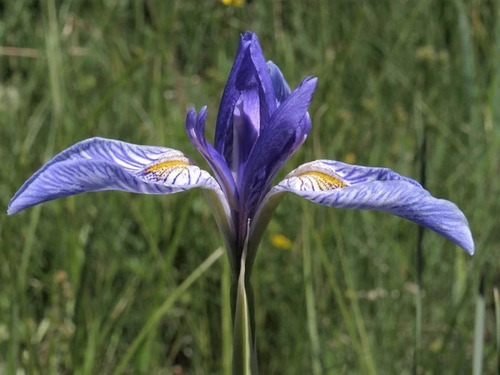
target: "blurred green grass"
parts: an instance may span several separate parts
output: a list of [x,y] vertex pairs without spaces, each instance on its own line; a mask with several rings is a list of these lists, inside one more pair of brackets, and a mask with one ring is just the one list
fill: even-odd
[[[240,8],[225,7],[218,1],[21,1],[0,2],[0,206],[4,210],[20,184],[55,153],[80,140],[96,135],[142,144],[158,144],[180,149],[205,166],[183,131],[186,109],[209,105],[208,134],[212,134],[220,96],[238,43],[238,34],[248,29],[258,33],[266,57],[279,64],[292,87],[308,74],[320,78],[310,111],[314,127],[307,142],[285,167],[283,173],[310,159],[328,158],[390,168],[418,179],[418,151],[425,128],[428,138],[427,187],[433,194],[456,202],[468,216],[478,251],[473,258],[432,232],[424,237],[421,349],[415,373],[460,374],[472,371],[474,305],[480,274],[485,273],[486,301],[483,373],[493,373],[497,365],[492,287],[499,284],[498,242],[500,114],[500,7],[496,2],[380,1],[254,1]],[[222,242],[202,193],[194,191],[172,196],[157,197],[108,192],[71,197],[0,220],[0,373],[111,373],[123,364],[125,373],[221,373],[227,363],[227,268],[222,257],[179,297],[124,363],[134,340],[158,309]],[[292,196],[282,202],[261,245],[254,276],[260,364],[262,374],[343,373],[414,373],[416,280],[415,259],[417,226],[382,213],[335,210],[302,203]],[[272,246],[271,237],[282,233],[294,243],[289,251]]]

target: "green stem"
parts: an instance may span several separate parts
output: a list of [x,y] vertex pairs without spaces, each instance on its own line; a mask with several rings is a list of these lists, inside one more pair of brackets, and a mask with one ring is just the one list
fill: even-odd
[[233,361],[232,370],[233,375],[258,375],[256,339],[255,338],[255,319],[253,297],[253,291],[250,283],[244,281],[244,277],[239,276],[237,283],[232,284],[236,287],[234,304],[235,306],[233,316],[234,327],[233,334]]
[[[231,295],[234,327],[233,334],[233,375],[257,375],[258,373],[255,328],[255,319],[253,295],[253,290],[250,281],[250,272],[246,273],[246,266],[248,249],[248,233],[247,236],[242,253],[240,270],[237,280],[233,280]],[[246,232],[250,233],[250,221]]]

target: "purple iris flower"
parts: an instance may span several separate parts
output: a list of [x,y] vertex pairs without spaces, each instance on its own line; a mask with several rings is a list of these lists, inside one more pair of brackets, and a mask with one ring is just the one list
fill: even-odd
[[238,277],[243,256],[247,258],[246,271],[249,275],[262,234],[281,197],[288,191],[317,203],[331,207],[382,210],[415,222],[444,236],[470,253],[474,254],[474,244],[466,218],[456,205],[446,200],[434,198],[415,181],[400,175],[388,169],[357,166],[329,160],[318,160],[301,165],[273,188],[274,177],[291,155],[302,145],[311,129],[311,122],[308,110],[317,82],[317,78],[307,78],[292,92],[278,67],[270,61],[266,63],[256,35],[247,31],[241,38],[236,57],[223,94],[217,119],[214,144],[210,144],[204,136],[206,113],[205,106],[197,113],[193,108],[187,113],[186,127],[189,138],[209,164],[215,176],[200,168],[181,152],[173,149],[154,146],[141,146],[110,139],[94,138],[82,141],[63,151],[47,163],[28,180],[13,197],[8,207],[8,214],[12,214],[43,202],[84,192],[104,190],[120,190],[137,193],[154,194],[169,194],[199,187],[208,192],[217,222],[224,236],[233,276]]

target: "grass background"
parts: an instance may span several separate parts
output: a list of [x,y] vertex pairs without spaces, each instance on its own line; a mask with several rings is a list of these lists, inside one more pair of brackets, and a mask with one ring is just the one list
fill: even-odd
[[[160,197],[111,192],[95,193],[55,201],[8,218],[5,213],[9,200],[22,183],[55,153],[86,137],[103,136],[140,144],[166,145],[181,150],[206,166],[183,132],[187,108],[209,105],[208,134],[212,134],[220,97],[235,53],[239,34],[248,29],[258,33],[266,57],[279,65],[293,88],[308,74],[320,78],[310,111],[314,126],[307,142],[285,167],[282,175],[304,161],[326,158],[390,168],[419,180],[422,137],[427,136],[426,185],[433,195],[455,201],[468,216],[478,251],[473,258],[434,233],[426,232],[423,241],[424,271],[416,271],[417,225],[382,213],[337,210],[316,206],[291,196],[283,200],[263,240],[254,273],[260,365],[262,374],[340,373],[463,374],[472,372],[475,305],[480,279],[484,281],[485,306],[482,362],[484,373],[494,373],[498,367],[493,289],[500,284],[498,249],[500,110],[500,4],[495,1],[391,1],[305,1],[255,0],[239,8],[226,7],[218,1],[171,0],[41,1],[1,1],[0,7],[0,207],[4,213],[0,218],[0,373],[63,374],[196,374],[227,373],[229,355],[227,261],[216,249],[223,245],[205,199],[199,191]],[[291,239],[291,248],[283,251],[272,242],[277,234]],[[199,267],[212,253],[211,263]]]

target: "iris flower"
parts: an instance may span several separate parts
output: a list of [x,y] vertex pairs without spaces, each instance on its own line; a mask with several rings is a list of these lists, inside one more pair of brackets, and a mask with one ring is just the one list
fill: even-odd
[[243,339],[242,347],[235,350],[234,361],[243,363],[241,369],[235,368],[235,373],[255,372],[255,337],[250,276],[259,242],[274,210],[285,193],[292,193],[319,204],[333,207],[384,211],[412,221],[436,232],[473,254],[474,245],[466,218],[456,205],[449,201],[435,198],[417,182],[387,169],[352,165],[330,160],[317,160],[301,165],[273,187],[273,178],[290,157],[305,141],[311,129],[311,120],[308,110],[317,82],[317,78],[307,78],[292,92],[278,67],[271,61],[266,62],[256,35],[248,32],[241,36],[234,63],[223,94],[217,118],[213,146],[205,137],[206,106],[198,112],[191,108],[187,113],[186,128],[189,139],[203,156],[213,171],[213,175],[199,167],[181,151],[157,146],[142,146],[104,138],[91,138],[78,143],[57,155],[26,181],[10,202],[7,213],[12,214],[43,202],[80,193],[104,190],[118,190],[148,194],[169,194],[200,187],[208,193],[215,217],[224,239],[234,281],[232,296],[235,337]]

